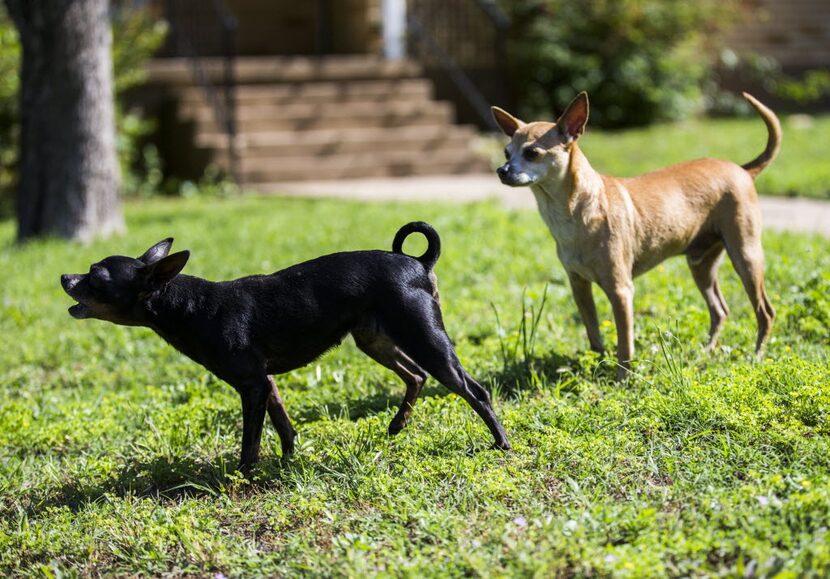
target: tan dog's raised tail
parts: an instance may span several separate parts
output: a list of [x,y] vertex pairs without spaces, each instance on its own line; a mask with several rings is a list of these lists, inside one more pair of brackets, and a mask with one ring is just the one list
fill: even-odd
[[505,150],[507,162],[496,171],[503,183],[512,186],[530,186],[544,220],[557,243],[557,253],[568,274],[575,301],[593,349],[601,352],[603,347],[591,285],[597,283],[611,302],[618,338],[619,378],[625,377],[634,353],[633,312],[634,278],[671,256],[685,254],[693,277],[708,306],[711,322],[708,347],[713,348],[729,311],[718,284],[717,273],[725,249],[741,279],[757,316],[756,353],[760,354],[770,332],[775,314],[764,288],[764,256],[761,241],[761,217],[754,179],[778,154],[782,136],[780,124],[774,113],[750,95],[743,94],[765,121],[769,134],[766,149],[754,160],[742,166],[726,160],[701,159],[678,164],[633,178],[619,178],[597,174],[577,145],[588,119],[588,96],[580,92],[556,122],[523,122],[496,106],[491,111],[502,131],[511,139]]

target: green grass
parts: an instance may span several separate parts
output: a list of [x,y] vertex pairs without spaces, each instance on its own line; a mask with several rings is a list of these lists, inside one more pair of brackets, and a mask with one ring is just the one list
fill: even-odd
[[[780,233],[765,236],[770,297],[779,314],[767,358],[753,362],[754,318],[731,266],[722,268],[723,288],[732,311],[717,354],[701,352],[708,323],[704,305],[681,259],[670,260],[637,282],[638,376],[627,385],[613,383],[613,361],[590,354],[550,238],[536,212],[511,212],[494,205],[374,205],[329,201],[245,199],[212,201],[156,201],[128,206],[129,236],[84,247],[49,240],[14,248],[12,223],[0,227],[0,576],[182,575],[487,576],[826,576],[830,571],[830,364],[830,241]],[[136,255],[167,234],[193,253],[187,272],[216,279],[272,270],[330,251],[389,247],[396,228],[413,218],[431,221],[441,233],[445,249],[437,268],[447,328],[467,369],[495,392],[495,405],[516,450],[506,453],[489,449],[490,435],[467,405],[431,380],[416,408],[413,423],[394,439],[384,432],[405,389],[395,377],[360,354],[350,341],[312,365],[277,379],[300,434],[296,456],[282,463],[276,433],[267,425],[262,460],[250,482],[233,475],[240,441],[241,411],[234,391],[179,354],[148,330],[70,319],[58,274],[85,270],[92,261],[114,252]],[[605,339],[615,338],[607,301],[598,299]]]
[[[760,117],[752,116],[746,118],[708,119],[615,132],[603,132],[589,128],[580,145],[595,169],[601,173],[620,176],[633,176],[660,168],[670,164],[703,157],[723,158],[742,164],[754,159],[765,147],[767,136],[766,128]],[[830,163],[827,158],[830,147],[830,115],[811,117],[781,117],[784,137],[780,155],[762,174],[757,182],[758,192],[767,195],[801,196],[830,199]],[[502,164],[504,138],[490,140],[484,148],[490,152],[493,164]]]

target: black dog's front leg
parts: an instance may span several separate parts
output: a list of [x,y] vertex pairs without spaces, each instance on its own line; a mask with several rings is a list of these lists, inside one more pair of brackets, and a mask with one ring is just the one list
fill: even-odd
[[245,382],[244,384],[235,385],[241,396],[243,415],[243,430],[241,456],[239,467],[240,472],[247,474],[252,466],[258,461],[260,448],[260,444],[267,405],[268,397],[271,391],[271,382],[264,376],[261,380]]

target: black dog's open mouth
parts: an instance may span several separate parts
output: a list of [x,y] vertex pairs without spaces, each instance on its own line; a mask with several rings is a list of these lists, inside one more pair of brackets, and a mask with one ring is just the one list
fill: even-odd
[[68,308],[68,311],[71,316],[76,319],[84,319],[89,317],[89,311],[88,307],[80,303],[78,303]]

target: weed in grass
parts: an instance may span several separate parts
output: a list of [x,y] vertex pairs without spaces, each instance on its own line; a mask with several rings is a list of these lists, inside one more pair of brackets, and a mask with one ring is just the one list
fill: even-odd
[[523,291],[521,300],[522,310],[518,328],[513,337],[512,347],[508,342],[507,332],[502,325],[496,305],[491,302],[491,306],[496,320],[502,366],[501,371],[502,384],[507,384],[511,390],[540,386],[540,377],[537,370],[538,362],[535,358],[535,350],[537,333],[547,299],[548,287],[546,283],[537,311],[534,301],[528,302],[526,291]]

